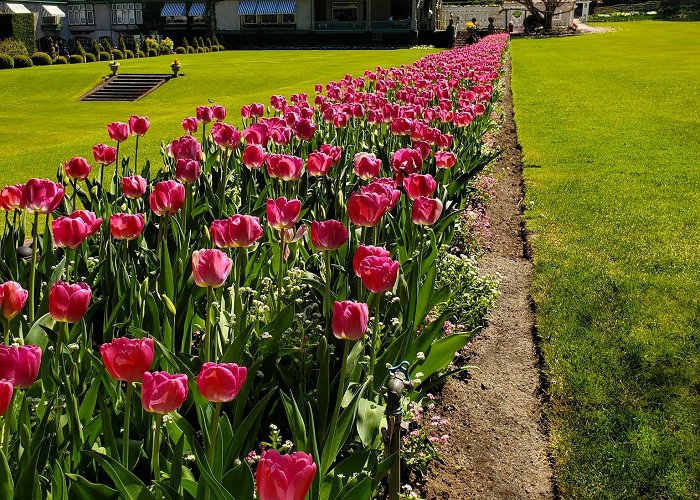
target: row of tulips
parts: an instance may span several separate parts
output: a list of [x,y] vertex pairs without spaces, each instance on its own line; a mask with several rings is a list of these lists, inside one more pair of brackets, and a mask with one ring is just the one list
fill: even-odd
[[[0,408],[4,425],[0,450],[0,490],[18,498],[181,498],[260,499],[372,498],[383,490],[383,477],[397,456],[385,456],[382,443],[383,387],[389,367],[406,360],[419,379],[409,398],[416,400],[450,374],[443,372],[474,332],[442,334],[448,310],[433,318],[430,311],[450,299],[450,287],[436,287],[436,262],[450,244],[460,214],[472,195],[471,181],[496,155],[481,146],[481,137],[489,128],[506,35],[493,35],[467,48],[433,54],[407,67],[382,69],[316,87],[316,95],[271,96],[269,107],[256,102],[241,109],[242,130],[228,123],[224,105],[203,106],[181,123],[186,134],[163,145],[161,165],[138,159],[139,141],[148,140],[149,120],[138,116],[106,126],[111,144],[93,146],[93,164],[79,155],[61,165],[56,180],[36,179],[0,190],[0,208],[6,212],[0,247],[0,312],[5,337],[0,359],[12,360],[0,372]],[[269,443],[255,465],[243,459],[266,439],[265,429],[274,424],[283,429],[296,452]]]

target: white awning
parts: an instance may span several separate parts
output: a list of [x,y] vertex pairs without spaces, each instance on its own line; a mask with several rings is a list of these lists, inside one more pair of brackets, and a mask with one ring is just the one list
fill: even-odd
[[238,11],[238,15],[254,15],[256,10],[258,0],[240,0]]
[[51,16],[60,17],[62,18],[67,16],[58,6],[54,5],[49,5],[41,4],[44,12],[44,17],[49,17]]
[[205,14],[205,4],[203,3],[193,3],[190,7],[188,14],[191,17],[203,17]]
[[20,14],[26,14],[31,13],[23,4],[11,3],[6,3],[7,10],[10,12]]
[[185,3],[164,3],[161,13],[161,17],[185,17],[187,14]]

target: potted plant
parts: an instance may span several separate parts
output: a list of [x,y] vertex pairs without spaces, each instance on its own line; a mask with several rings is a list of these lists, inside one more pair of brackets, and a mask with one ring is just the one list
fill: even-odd
[[120,63],[116,60],[111,60],[109,64],[109,67],[112,72],[113,77],[117,75],[118,70],[120,66]]
[[170,64],[173,73],[173,77],[177,77],[181,67],[181,65],[178,59],[176,59]]

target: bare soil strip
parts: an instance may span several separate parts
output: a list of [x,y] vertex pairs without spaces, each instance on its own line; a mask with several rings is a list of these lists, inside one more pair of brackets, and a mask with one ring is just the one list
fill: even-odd
[[543,416],[543,393],[530,292],[533,267],[528,257],[527,245],[521,217],[523,190],[521,152],[517,140],[510,83],[510,60],[508,60],[503,101],[505,120],[502,130],[495,139],[502,150],[502,155],[495,166],[496,194],[487,208],[494,240],[480,264],[483,274],[502,276],[498,304],[488,316],[488,324],[475,340],[470,365],[478,366],[468,377],[449,379],[442,392],[443,415],[450,420],[449,430],[450,443],[440,449],[445,463],[433,465],[425,488],[428,499],[549,499],[555,497],[553,472],[548,451],[548,438]]

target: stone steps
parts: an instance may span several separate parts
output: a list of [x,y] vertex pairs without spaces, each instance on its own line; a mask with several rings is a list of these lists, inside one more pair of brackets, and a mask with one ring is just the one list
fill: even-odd
[[81,97],[81,101],[137,101],[167,82],[173,76],[169,74],[120,74],[107,80]]

